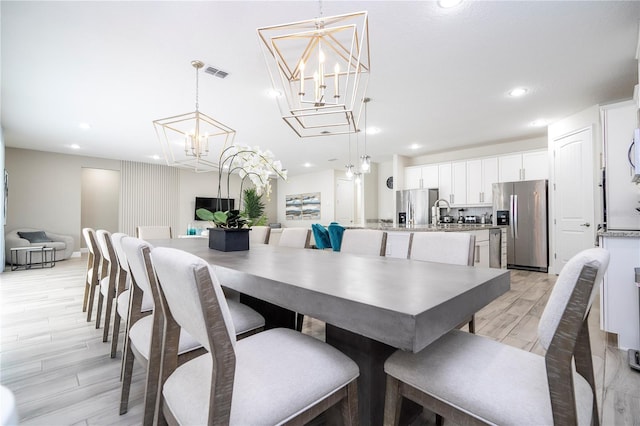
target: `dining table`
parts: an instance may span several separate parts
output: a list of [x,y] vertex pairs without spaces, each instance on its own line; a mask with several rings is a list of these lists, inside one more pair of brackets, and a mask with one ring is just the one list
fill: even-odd
[[[296,313],[326,322],[326,342],[352,358],[359,365],[358,393],[359,417],[361,425],[382,425],[386,379],[383,362],[397,349],[417,352],[466,321],[479,310],[510,289],[510,274],[508,270],[427,262],[378,256],[362,256],[325,250],[292,248],[261,244],[255,244],[245,251],[225,252],[209,249],[207,239],[192,239],[149,240],[153,246],[171,247],[183,250],[202,258],[212,266],[222,286],[236,291],[246,297],[245,301],[260,311],[266,316],[267,328],[274,326],[295,326]],[[290,315],[288,324],[275,314],[279,310]]]

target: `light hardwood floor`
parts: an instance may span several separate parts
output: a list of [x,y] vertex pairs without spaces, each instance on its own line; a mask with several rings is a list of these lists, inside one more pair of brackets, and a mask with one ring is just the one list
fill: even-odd
[[[81,310],[86,259],[82,257],[59,262],[54,268],[10,271],[0,274],[0,382],[14,392],[22,425],[137,425],[141,422],[144,373],[136,362],[128,414],[119,416],[121,345],[116,359],[109,358],[109,343],[102,343],[102,330],[95,330],[95,321],[87,323]],[[476,314],[477,333],[535,353],[542,353],[536,337],[537,323],[555,280],[553,275],[512,270],[512,284],[509,292]],[[596,302],[590,317],[593,350],[602,425],[640,425],[640,374],[629,369],[625,354],[607,345],[605,335],[598,328],[599,311]],[[303,331],[321,339],[324,335],[324,323],[306,317]],[[425,413],[414,425],[433,424],[433,418]]]

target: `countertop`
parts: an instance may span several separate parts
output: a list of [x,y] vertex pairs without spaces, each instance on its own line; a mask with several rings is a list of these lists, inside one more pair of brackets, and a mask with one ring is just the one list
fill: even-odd
[[640,238],[640,230],[599,230],[597,233],[598,236],[607,237],[617,237],[636,238]]
[[393,225],[386,226],[382,225],[374,226],[367,226],[366,229],[377,229],[385,231],[414,232],[431,232],[436,231],[453,232],[472,231],[507,228],[505,226],[501,226],[490,224],[459,224],[456,223],[452,224],[424,225],[406,226],[408,227],[400,226],[391,226]]

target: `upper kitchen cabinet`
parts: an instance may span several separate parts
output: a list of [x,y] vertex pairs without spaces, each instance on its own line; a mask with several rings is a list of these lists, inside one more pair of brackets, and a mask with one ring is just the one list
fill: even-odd
[[421,166],[414,166],[412,167],[406,167],[404,170],[404,189],[417,189],[422,187]]
[[438,187],[439,191],[439,198],[447,200],[451,206],[458,205],[467,205],[466,161],[461,162],[443,163],[438,165],[438,171],[439,183]]
[[498,157],[498,182],[505,182],[531,180],[548,179],[548,168],[549,170],[547,150],[535,151],[512,154]]
[[466,162],[467,195],[467,204],[474,205],[492,205],[492,184],[498,182],[498,160],[495,156],[490,158],[471,160]]
[[637,145],[632,147],[634,132],[638,125],[637,117],[638,111],[636,102],[626,101],[620,103],[612,104],[601,107],[601,117],[603,132],[604,153],[606,180],[605,194],[606,198],[607,228],[618,230],[640,230],[640,212],[636,210],[640,205],[640,189],[632,180],[634,173],[632,162],[634,151],[640,149]]
[[405,171],[404,189],[433,188],[439,188],[438,164],[433,165],[405,167]]

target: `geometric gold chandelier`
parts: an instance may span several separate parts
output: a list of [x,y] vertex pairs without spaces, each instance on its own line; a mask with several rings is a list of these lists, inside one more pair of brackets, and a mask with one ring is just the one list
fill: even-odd
[[[153,121],[157,136],[160,142],[167,165],[172,166],[191,169],[197,172],[206,172],[218,170],[218,154],[233,143],[236,131],[200,112],[198,102],[198,72],[204,65],[202,61],[195,60],[190,63],[196,69],[196,92],[195,111],[190,113],[166,118]],[[215,152],[210,161],[209,156],[210,150]]]
[[301,137],[332,135],[358,132],[358,123],[368,83],[370,67],[370,59],[367,11],[328,17],[323,17],[287,24],[258,28],[258,34],[274,90],[280,95],[277,99],[282,119]]

